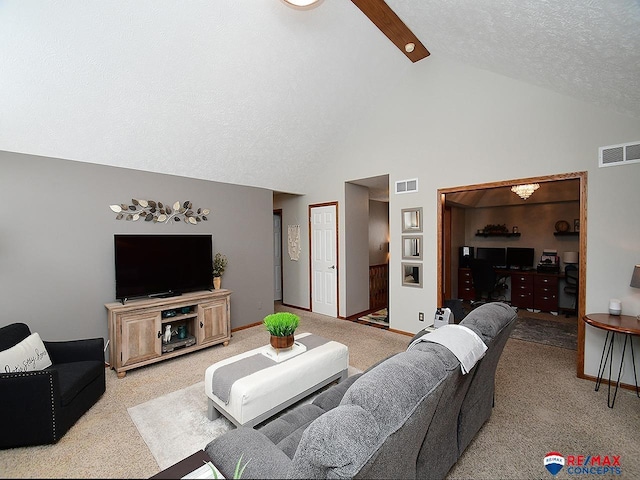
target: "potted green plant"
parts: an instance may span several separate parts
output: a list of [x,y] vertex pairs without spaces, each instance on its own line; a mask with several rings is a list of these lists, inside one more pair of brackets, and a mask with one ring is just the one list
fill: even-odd
[[271,336],[270,341],[271,346],[277,349],[289,348],[293,346],[294,340],[294,333],[299,324],[300,317],[290,312],[278,312],[265,316],[263,322]]
[[225,270],[227,265],[227,257],[218,252],[215,255],[213,261],[213,273],[214,289],[221,289],[221,277]]

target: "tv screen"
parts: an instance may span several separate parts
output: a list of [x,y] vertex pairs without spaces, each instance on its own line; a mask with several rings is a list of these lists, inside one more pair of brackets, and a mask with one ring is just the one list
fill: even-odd
[[170,296],[195,291],[213,289],[212,281],[212,235],[156,235],[116,234],[114,238],[116,298],[120,300],[137,297]]
[[481,259],[487,260],[494,268],[506,268],[506,257],[505,248],[493,247],[478,247],[476,250],[476,258]]
[[506,260],[507,258],[507,267],[511,269],[525,269],[530,268],[534,266],[534,262],[535,252],[534,248],[507,247]]

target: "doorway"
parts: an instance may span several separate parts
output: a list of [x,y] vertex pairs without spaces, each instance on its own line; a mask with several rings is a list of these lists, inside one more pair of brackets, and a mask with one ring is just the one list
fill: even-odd
[[[577,307],[577,320],[581,319],[585,312],[586,272],[586,231],[587,225],[586,212],[587,172],[575,172],[564,174],[536,177],[442,189],[438,189],[438,196],[439,206],[438,210],[437,255],[437,296],[439,304],[444,306],[451,283],[451,258],[457,258],[457,251],[452,251],[452,237],[455,238],[455,228],[452,224],[449,208],[451,204],[451,198],[457,198],[460,202],[465,197],[467,202],[471,198],[478,198],[489,192],[494,193],[501,189],[509,191],[512,186],[522,184],[537,183],[541,186],[552,186],[556,183],[571,180],[578,183],[578,192],[579,212],[576,224],[579,228],[578,234],[579,268],[579,283]],[[578,321],[577,360],[576,370],[578,378],[584,378],[584,322]]]
[[309,206],[310,236],[311,308],[311,312],[336,317],[338,313],[338,276],[337,271],[338,259],[337,202]]
[[282,301],[283,297],[282,258],[282,210],[275,210],[273,213],[273,246],[274,244],[273,260],[274,272],[273,270],[274,280],[274,301]]

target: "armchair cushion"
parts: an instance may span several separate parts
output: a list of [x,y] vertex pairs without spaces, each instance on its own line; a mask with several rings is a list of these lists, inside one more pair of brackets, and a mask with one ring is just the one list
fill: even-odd
[[38,333],[33,333],[13,346],[3,351],[0,351],[0,371],[6,373],[42,370],[52,365],[52,362],[45,346]]

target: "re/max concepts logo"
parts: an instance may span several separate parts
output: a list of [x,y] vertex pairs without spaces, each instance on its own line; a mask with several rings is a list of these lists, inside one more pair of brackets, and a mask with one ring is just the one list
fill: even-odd
[[566,466],[566,472],[571,475],[583,475],[587,474],[594,475],[621,475],[622,471],[619,455],[569,455],[565,457],[557,452],[548,452],[544,458],[544,466],[551,474],[555,476]]

